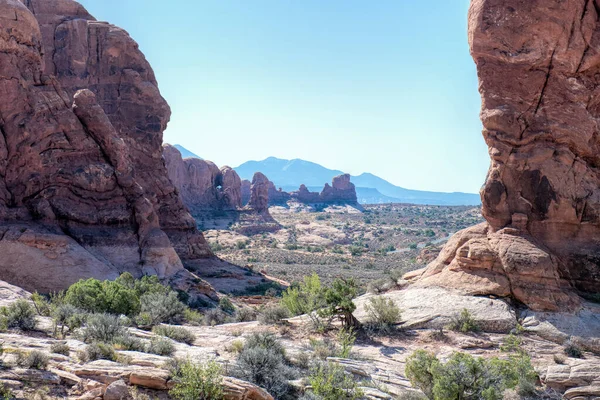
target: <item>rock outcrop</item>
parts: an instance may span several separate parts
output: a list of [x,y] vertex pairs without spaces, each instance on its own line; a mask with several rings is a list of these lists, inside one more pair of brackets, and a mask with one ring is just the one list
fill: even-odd
[[259,172],[254,174],[252,182],[251,189],[250,199],[246,207],[259,213],[268,213],[269,201],[269,184],[271,183],[265,175]]
[[269,200],[269,205],[281,205],[285,206],[290,199],[291,199],[291,195],[287,192],[283,191],[281,187],[277,189],[273,182],[269,182],[269,188],[268,192]]
[[357,196],[355,186],[354,184],[350,182],[350,174],[344,174],[333,178],[331,187],[327,182],[324,188],[320,194],[320,201],[324,203],[329,203],[358,204]]
[[483,134],[489,149],[491,166],[481,194],[486,223],[457,234],[425,272],[421,284],[435,283],[460,288],[475,294],[510,295],[534,309],[543,310],[575,310],[581,302],[575,292],[600,292],[600,80],[600,16],[598,2],[571,0],[534,1],[506,0],[472,0],[469,15],[469,41],[472,55],[477,65],[482,103]]
[[251,192],[251,187],[252,183],[248,180],[242,180],[241,187],[241,194],[242,206],[246,206],[250,200]]
[[295,201],[306,204],[320,203],[320,196],[318,192],[310,192],[306,186],[303,183],[299,188],[299,190],[291,193],[291,198]]
[[83,277],[112,278],[125,270],[137,275],[149,273],[165,278],[177,275],[180,279],[184,271],[182,261],[213,256],[209,248],[169,179],[162,158],[162,134],[170,115],[169,107],[161,97],[151,68],[133,40],[122,30],[106,23],[97,22],[76,2],[69,0],[44,1],[28,0],[26,6],[15,0],[0,0],[0,246],[3,256],[0,262],[0,278],[29,290],[52,291],[63,289]]
[[172,145],[164,144],[164,157],[168,175],[178,191],[184,204],[195,214],[204,211],[229,210],[236,210],[242,206],[241,191],[241,180],[236,172],[231,168],[226,166],[219,169],[213,162],[194,158],[183,159],[180,152]]

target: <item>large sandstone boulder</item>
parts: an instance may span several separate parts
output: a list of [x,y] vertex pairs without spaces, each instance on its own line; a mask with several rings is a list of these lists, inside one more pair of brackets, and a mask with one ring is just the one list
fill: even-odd
[[29,9],[17,0],[0,0],[0,168],[0,246],[3,256],[0,260],[0,278],[29,290],[52,291],[63,289],[83,277],[112,278],[127,270],[135,275],[154,274],[166,278],[176,275],[181,279],[183,268],[182,261],[212,256],[210,250],[168,178],[162,157],[162,133],[169,118],[169,108],[160,95],[151,69],[134,42],[125,31],[108,24],[96,22],[80,5],[70,0],[28,1]]
[[580,303],[574,292],[600,292],[600,143],[599,137],[600,93],[598,74],[600,67],[600,21],[597,2],[572,0],[472,0],[469,15],[469,41],[472,55],[477,65],[482,103],[483,134],[489,149],[491,165],[481,196],[487,225],[469,229],[450,242],[424,275],[424,282],[439,282],[483,294],[510,295],[534,309],[545,310],[576,310]]

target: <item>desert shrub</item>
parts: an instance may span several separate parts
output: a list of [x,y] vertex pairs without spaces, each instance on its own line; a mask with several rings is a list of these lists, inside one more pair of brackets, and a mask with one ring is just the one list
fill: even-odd
[[131,351],[145,352],[146,346],[144,342],[140,339],[128,334],[124,334],[113,338],[112,343],[113,347],[118,350]]
[[427,398],[426,396],[419,392],[415,391],[406,391],[397,396],[396,400],[426,400]]
[[356,339],[356,335],[352,328],[344,328],[339,331],[337,337],[340,348],[339,352],[338,357],[345,358],[349,358]]
[[6,322],[8,328],[16,328],[25,331],[35,330],[37,323],[35,309],[29,301],[22,299],[20,299],[9,305],[5,310]]
[[413,386],[418,388],[426,394],[428,398],[437,400],[448,399],[457,399],[474,400],[478,399],[495,400],[500,400],[507,389],[517,388],[520,393],[524,395],[533,390],[535,381],[537,377],[528,357],[523,355],[513,356],[508,359],[490,358],[477,358],[465,353],[454,353],[446,363],[442,363],[432,354],[419,349],[408,358],[405,371]]
[[31,299],[38,315],[43,316],[50,316],[50,310],[51,312],[50,304],[46,297],[43,296],[36,291],[32,294]]
[[154,292],[147,292],[140,297],[141,308],[141,312],[149,316],[152,326],[162,323],[176,323],[183,320],[186,306],[179,301],[176,291],[165,292]]
[[55,342],[57,343],[53,343],[50,347],[50,351],[53,353],[68,356],[70,352],[70,348],[67,344],[66,342]]
[[260,313],[258,319],[261,323],[266,324],[277,324],[281,323],[283,319],[289,318],[289,314],[288,309],[284,307],[279,305],[274,305],[272,306],[268,306],[263,309]]
[[553,359],[556,364],[565,364],[567,360],[565,355],[561,354],[556,354],[556,352],[553,356]]
[[505,338],[504,338],[503,342],[500,347],[501,351],[506,352],[522,352],[523,350],[521,349],[522,339],[518,336],[511,333]]
[[373,330],[385,332],[390,332],[399,321],[401,316],[401,312],[393,299],[382,297],[384,296],[375,296],[370,298],[365,306],[365,310],[367,314],[368,322],[368,327]]
[[84,342],[97,342],[112,343],[115,339],[115,338],[127,335],[127,332],[121,321],[117,316],[109,314],[92,314],[87,319],[85,328],[82,334]]
[[241,307],[236,310],[235,319],[236,322],[248,322],[256,320],[256,314],[255,310],[249,307]]
[[309,353],[307,352],[298,352],[292,361],[294,366],[305,370],[309,369],[311,362],[311,357]]
[[285,349],[276,336],[268,332],[255,332],[250,335],[246,340],[244,347],[245,349],[256,348],[263,348],[274,352],[281,355],[283,357],[285,357]]
[[320,317],[329,318],[338,318],[342,323],[343,327],[350,328],[359,328],[360,324],[353,314],[356,308],[353,299],[358,295],[358,286],[355,280],[352,278],[345,279],[337,278],[333,283],[331,287],[326,289],[324,293],[325,308],[319,310]]
[[284,307],[286,307],[293,316],[307,314],[311,319],[314,328],[318,329],[322,327],[322,322],[319,317],[317,311],[325,306],[324,292],[318,275],[315,273],[305,277],[302,283],[293,285],[283,293],[281,302]]
[[156,337],[152,338],[146,350],[149,353],[155,354],[163,356],[168,356],[172,355],[175,351],[175,345],[170,339],[162,337]]
[[314,368],[309,377],[309,381],[312,393],[322,400],[351,400],[363,398],[363,392],[357,387],[357,383],[351,375],[347,374],[342,366],[332,363],[321,363]]
[[4,383],[0,383],[0,399],[5,400],[11,400],[16,398],[16,397],[10,388],[5,385]]
[[334,341],[327,339],[321,340],[310,338],[310,346],[313,351],[314,355],[317,359],[325,360],[329,357],[335,357],[340,353],[339,346]]
[[200,325],[204,317],[200,312],[187,308],[184,312],[184,319],[188,324],[195,325]]
[[53,321],[54,331],[54,335],[64,338],[66,328],[70,333],[75,329],[81,327],[85,322],[87,317],[86,313],[70,304],[59,304],[52,308],[51,314]]
[[229,297],[221,297],[219,300],[219,308],[224,312],[228,314],[233,314],[235,311],[235,307],[231,301]]
[[222,369],[216,362],[211,361],[203,365],[198,365],[187,361],[180,364],[177,369],[175,379],[176,383],[169,393],[174,399],[181,400],[219,400],[223,398],[222,375]]
[[42,370],[46,369],[49,361],[48,355],[41,351],[35,350],[28,352],[23,352],[21,351],[17,353],[17,365],[24,368]]
[[244,348],[244,342],[240,340],[235,340],[229,345],[227,350],[232,353],[234,353],[238,354],[242,352]]
[[563,346],[564,352],[568,357],[575,358],[583,358],[583,350],[577,344],[570,340],[567,340]]
[[458,314],[453,316],[449,325],[448,329],[459,332],[467,333],[468,332],[478,332],[480,329],[469,310],[465,308]]
[[223,312],[220,308],[215,308],[209,310],[205,313],[203,321],[205,325],[210,326],[214,326],[223,324],[229,322],[229,316]]
[[97,342],[89,344],[86,348],[84,352],[79,357],[84,359],[80,360],[84,362],[99,360],[101,359],[106,360],[114,361],[117,359],[117,355],[112,345],[101,342]]
[[194,334],[189,330],[183,327],[177,327],[165,325],[155,326],[152,330],[152,332],[158,335],[164,336],[174,340],[178,342],[185,343],[190,345],[194,342],[195,338]]
[[261,332],[250,335],[247,339],[242,350],[238,355],[235,372],[236,376],[262,387],[277,398],[284,396],[290,389],[288,382],[293,376],[292,370],[287,366],[285,358],[285,349],[275,336],[266,332]]

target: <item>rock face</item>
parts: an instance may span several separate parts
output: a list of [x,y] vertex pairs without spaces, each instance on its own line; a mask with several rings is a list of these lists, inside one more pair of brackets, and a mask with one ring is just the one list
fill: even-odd
[[181,274],[183,261],[212,256],[210,250],[168,177],[162,158],[162,134],[170,115],[169,107],[160,95],[151,69],[134,41],[122,30],[106,23],[97,22],[78,4],[70,0],[43,1],[31,0],[26,2],[29,9],[17,0],[0,0],[0,188],[0,246],[5,256],[0,261],[0,278],[29,290],[49,291],[62,289],[82,277],[111,278],[126,270],[138,275],[149,273],[165,277]]
[[209,210],[235,210],[241,207],[241,180],[236,172],[231,168],[227,166],[220,169],[211,161],[189,158],[183,159],[180,152],[172,145],[164,144],[164,157],[168,175],[173,183],[177,187],[183,203],[194,213]]
[[241,196],[242,204],[243,206],[247,205],[250,199],[251,193],[251,187],[252,183],[248,180],[242,180],[241,187]]
[[269,197],[269,205],[286,205],[289,200],[291,199],[291,195],[287,192],[283,191],[282,188],[277,189],[273,182],[269,182],[269,189],[268,193]]
[[251,187],[251,193],[249,202],[247,207],[259,213],[268,213],[269,199],[269,184],[271,183],[265,175],[259,172],[254,174]]
[[320,201],[324,203],[335,203],[356,204],[358,203],[355,185],[350,182],[350,174],[345,174],[333,178],[332,185],[326,184],[320,195]]
[[318,203],[320,202],[320,197],[319,193],[315,192],[310,192],[306,186],[302,184],[299,189],[299,190],[291,193],[292,199],[301,203],[307,204]]
[[450,241],[440,256],[426,271],[424,279],[463,288],[470,292],[512,296],[535,309],[548,310],[576,309],[580,303],[575,291],[600,292],[600,141],[599,137],[600,105],[600,31],[598,3],[593,1],[559,0],[544,1],[494,0],[472,0],[469,15],[469,39],[472,55],[477,65],[482,103],[483,134],[489,149],[491,164],[487,179],[481,192],[483,211],[487,224],[469,229]]

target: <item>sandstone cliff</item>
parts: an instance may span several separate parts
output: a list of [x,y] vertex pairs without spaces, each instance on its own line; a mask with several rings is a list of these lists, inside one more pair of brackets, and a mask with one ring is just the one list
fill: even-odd
[[598,79],[600,68],[600,7],[596,1],[562,0],[541,1],[499,0],[472,0],[469,15],[469,41],[472,55],[477,65],[482,101],[481,117],[484,126],[483,135],[489,148],[491,167],[481,193],[486,223],[457,234],[425,272],[420,283],[453,286],[474,294],[510,295],[534,309],[551,310],[577,309],[581,301],[575,292],[600,292],[600,83]]
[[27,0],[26,6],[16,0],[0,0],[0,217],[0,278],[28,289],[44,291],[59,290],[84,277],[113,278],[123,271],[157,274],[162,277],[180,276],[184,271],[182,261],[211,257],[210,250],[168,177],[162,156],[162,135],[170,116],[169,107],[160,94],[151,68],[133,40],[122,30],[109,24],[95,21],[78,3],[70,0]]

